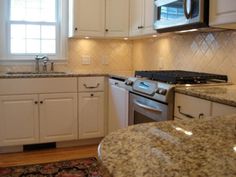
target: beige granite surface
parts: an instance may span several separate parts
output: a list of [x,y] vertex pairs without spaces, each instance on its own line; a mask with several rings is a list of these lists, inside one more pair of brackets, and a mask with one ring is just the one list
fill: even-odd
[[53,73],[48,72],[42,73],[44,72],[38,73],[31,73],[29,72],[17,74],[8,74],[3,72],[1,73],[0,74],[0,79],[15,78],[38,78],[55,77],[82,77],[97,76],[101,76],[114,77],[122,79],[126,79],[131,76],[132,76],[132,73],[117,73],[119,72],[113,73],[104,73],[82,72],[67,72],[61,73],[63,72]]
[[236,85],[226,85],[222,86],[210,86],[192,87],[179,87],[175,88],[175,90],[176,92],[188,95],[193,96],[204,99],[220,103],[232,106],[236,106]]
[[105,137],[100,144],[98,151],[99,153],[99,159],[108,170],[113,177],[197,177],[231,177],[236,176],[236,115],[228,116],[202,120],[184,121],[175,121],[152,123],[142,124],[131,126],[126,129],[122,129],[112,133]]

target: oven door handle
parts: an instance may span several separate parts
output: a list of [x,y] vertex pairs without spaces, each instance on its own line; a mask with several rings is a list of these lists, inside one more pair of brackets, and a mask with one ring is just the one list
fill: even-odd
[[138,106],[145,109],[156,112],[162,113],[162,110],[161,110],[157,108],[151,107],[141,103],[135,100],[133,103]]

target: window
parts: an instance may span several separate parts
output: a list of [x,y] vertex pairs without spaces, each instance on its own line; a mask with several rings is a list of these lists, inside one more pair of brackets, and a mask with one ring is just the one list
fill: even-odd
[[6,21],[0,27],[0,39],[3,39],[4,43],[1,40],[0,43],[5,49],[3,54],[0,54],[0,60],[7,60],[11,59],[16,60],[24,60],[33,59],[32,55],[33,56],[37,54],[45,54],[50,56],[50,59],[65,59],[67,44],[67,1],[61,0],[5,0],[0,2],[0,20]]
[[11,0],[10,5],[10,54],[36,54],[40,53],[47,54],[56,54],[56,33],[58,24],[57,15],[57,8],[56,0]]

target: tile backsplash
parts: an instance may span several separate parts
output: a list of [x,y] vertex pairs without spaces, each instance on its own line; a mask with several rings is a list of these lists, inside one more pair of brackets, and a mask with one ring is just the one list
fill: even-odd
[[221,74],[227,74],[232,82],[236,83],[236,31],[228,31],[226,32],[195,33],[181,34],[177,34],[169,36],[158,38],[147,39],[141,40],[137,40],[133,42],[133,70],[151,70],[164,69],[185,70],[214,73]]
[[[236,83],[236,31],[226,31],[224,32],[194,33],[180,34],[175,34],[154,38],[133,40],[135,41],[92,39],[87,40],[83,39],[69,39],[68,60],[66,64],[56,64],[55,69],[58,70],[62,70],[86,73],[110,73],[129,74],[136,70],[143,70],[174,69],[186,70],[204,72],[208,72],[220,74],[227,74],[232,82]],[[27,65],[0,65],[0,71],[21,70],[34,70],[34,63]],[[91,58],[91,63],[87,65],[82,64],[82,58],[88,56]]]

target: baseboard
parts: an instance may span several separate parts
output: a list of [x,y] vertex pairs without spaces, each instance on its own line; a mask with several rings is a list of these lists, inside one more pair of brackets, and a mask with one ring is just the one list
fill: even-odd
[[23,151],[23,146],[9,146],[5,147],[0,147],[0,154],[7,153],[24,152]]
[[78,140],[73,141],[57,142],[56,145],[57,148],[72,147],[81,146],[88,145],[92,145],[99,144],[101,142],[102,138],[96,138],[94,139]]

